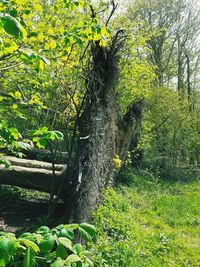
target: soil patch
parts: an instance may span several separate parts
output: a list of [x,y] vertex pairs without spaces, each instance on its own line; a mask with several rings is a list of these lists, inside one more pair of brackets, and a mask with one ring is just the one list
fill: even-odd
[[42,225],[53,226],[59,223],[60,219],[57,218],[62,218],[63,203],[59,203],[57,211],[55,218],[50,219],[47,217],[48,205],[48,201],[49,197],[48,194],[42,193],[35,191],[31,190],[27,190],[16,187],[4,186],[0,186],[0,231],[2,230],[7,232],[20,233],[26,231],[30,231],[35,229]]

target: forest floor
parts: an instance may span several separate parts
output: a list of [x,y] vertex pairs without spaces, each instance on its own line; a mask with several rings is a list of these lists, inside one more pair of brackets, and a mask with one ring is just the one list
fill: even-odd
[[[94,223],[99,230],[97,241],[94,248],[96,252],[95,260],[98,264],[95,266],[122,267],[144,267],[148,266],[155,267],[183,267],[200,267],[200,181],[191,181],[187,183],[161,181],[151,177],[138,177],[131,172],[126,174],[123,182],[116,186],[116,188],[107,190],[98,211],[94,216]],[[53,226],[64,222],[57,218],[62,218],[62,214],[58,212],[56,219],[52,220],[47,219],[48,199],[48,195],[29,190],[25,190],[14,187],[4,186],[0,186],[0,230],[19,233],[23,231],[32,230],[42,225]]]
[[59,203],[56,216],[56,218],[52,219],[47,218],[48,210],[49,195],[45,193],[38,192],[30,190],[21,189],[17,187],[5,186],[0,186],[0,231],[2,230],[7,232],[20,233],[29,230],[34,230],[39,227],[43,225],[56,226],[59,222],[59,217],[63,218],[62,212],[59,210],[62,210],[62,205],[63,204]]

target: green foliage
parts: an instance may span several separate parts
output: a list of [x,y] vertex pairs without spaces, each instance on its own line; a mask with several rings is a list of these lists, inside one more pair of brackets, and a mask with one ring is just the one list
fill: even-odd
[[166,266],[170,267],[193,266],[198,266],[200,262],[199,253],[199,225],[200,206],[199,197],[200,186],[199,182],[193,182],[185,184],[179,183],[160,182],[155,178],[136,176],[131,169],[123,174],[122,179],[129,179],[129,186],[118,186],[118,188],[106,190],[103,201],[95,215],[95,223],[98,229],[97,243],[94,248],[96,266],[131,267],[139,267],[150,266],[155,267]]
[[199,124],[200,96],[198,92],[195,93],[195,108],[192,113],[189,110],[189,106],[187,99],[180,101],[178,93],[168,88],[159,87],[153,90],[147,102],[147,110],[144,117],[140,142],[138,148],[143,154],[143,162],[141,162],[141,167],[146,169],[168,179],[177,179],[188,180],[199,176],[199,167],[200,141],[198,131],[200,125]]
[[18,152],[22,149],[29,149],[33,146],[31,141],[30,140],[22,139],[22,137],[18,130],[14,127],[9,127],[7,123],[4,121],[3,120],[0,124],[0,149],[6,149],[11,152],[13,153],[17,153]]
[[17,245],[15,240],[13,236],[11,235],[7,236],[3,236],[1,232],[0,241],[0,266],[6,266],[10,261],[14,255],[15,253],[15,248]]
[[49,131],[47,127],[45,126],[43,127],[42,127],[37,130],[32,130],[28,131],[28,136],[32,136],[33,138],[33,142],[40,148],[44,148],[48,145],[48,141],[59,141],[63,140],[63,134],[61,132],[57,131]]
[[[1,64],[0,71],[8,77],[5,79],[3,74],[0,79],[2,86],[0,94],[0,118],[9,123],[10,127],[15,128],[24,138],[29,129],[37,129],[46,126],[51,129],[58,129],[66,132],[67,140],[69,144],[73,134],[74,121],[76,117],[77,110],[80,105],[85,93],[85,83],[82,77],[84,65],[88,60],[88,45],[98,42],[100,46],[107,46],[110,40],[111,31],[98,17],[94,19],[87,15],[90,9],[89,4],[81,0],[77,1],[56,1],[52,3],[36,0],[32,1],[28,0],[24,1],[17,0],[13,1],[4,1],[0,3],[0,60]],[[34,143],[41,148],[46,147],[48,140],[62,140],[61,131],[54,131],[52,130],[34,137]],[[84,52],[85,58],[80,60]]]
[[79,233],[85,241],[92,241],[96,235],[96,231],[95,227],[89,224],[83,223],[84,224],[60,225],[50,231],[49,227],[43,226],[33,233],[24,233],[17,238],[14,234],[0,232],[0,266],[4,267],[7,266],[24,266],[22,267],[47,266],[56,267],[63,266],[86,267],[93,266],[93,262],[89,258],[89,251],[86,250],[87,246],[84,246],[76,242],[75,236]]
[[25,29],[23,27],[19,22],[18,20],[8,14],[2,14],[0,18],[1,18],[1,22],[2,26],[6,33],[7,33],[17,38],[23,38],[26,33]]

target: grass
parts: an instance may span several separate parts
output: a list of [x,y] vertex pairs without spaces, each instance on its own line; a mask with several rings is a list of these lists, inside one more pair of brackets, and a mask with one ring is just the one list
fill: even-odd
[[105,192],[104,199],[98,211],[94,216],[96,225],[99,229],[99,237],[95,248],[97,252],[96,258],[97,266],[143,267],[171,267],[188,266],[196,267],[200,266],[200,182],[196,181],[188,183],[178,183],[160,182],[152,178],[139,177],[130,172],[125,174],[125,178],[129,180],[129,185],[125,186],[120,185],[115,189],[110,189]]
[[[113,189],[105,190],[104,197],[98,210],[94,216],[94,223],[98,229],[98,235],[96,243],[91,249],[94,255],[95,267],[200,267],[200,181],[194,181],[183,183],[160,181],[150,177],[141,177],[137,176],[132,171],[128,171],[121,177],[122,183],[117,186]],[[49,222],[46,218],[48,199],[46,194],[37,193],[31,190],[27,190],[6,186],[0,186],[0,227],[7,231],[18,232],[34,229],[41,225],[54,225],[58,224],[61,217],[59,214],[54,222]]]

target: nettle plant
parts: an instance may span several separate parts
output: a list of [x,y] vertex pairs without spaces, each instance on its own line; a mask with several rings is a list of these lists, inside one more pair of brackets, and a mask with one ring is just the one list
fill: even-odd
[[[87,249],[92,243],[96,235],[96,230],[94,226],[86,223],[80,224],[59,225],[55,228],[51,229],[46,226],[43,226],[33,233],[23,233],[21,236],[17,237],[12,233],[0,232],[0,267],[8,266],[11,267],[32,267],[37,266],[44,267],[48,266],[53,267],[71,266],[76,267],[88,267],[93,266],[93,262],[90,259],[90,253]],[[79,239],[85,240],[85,246],[75,241]]]

